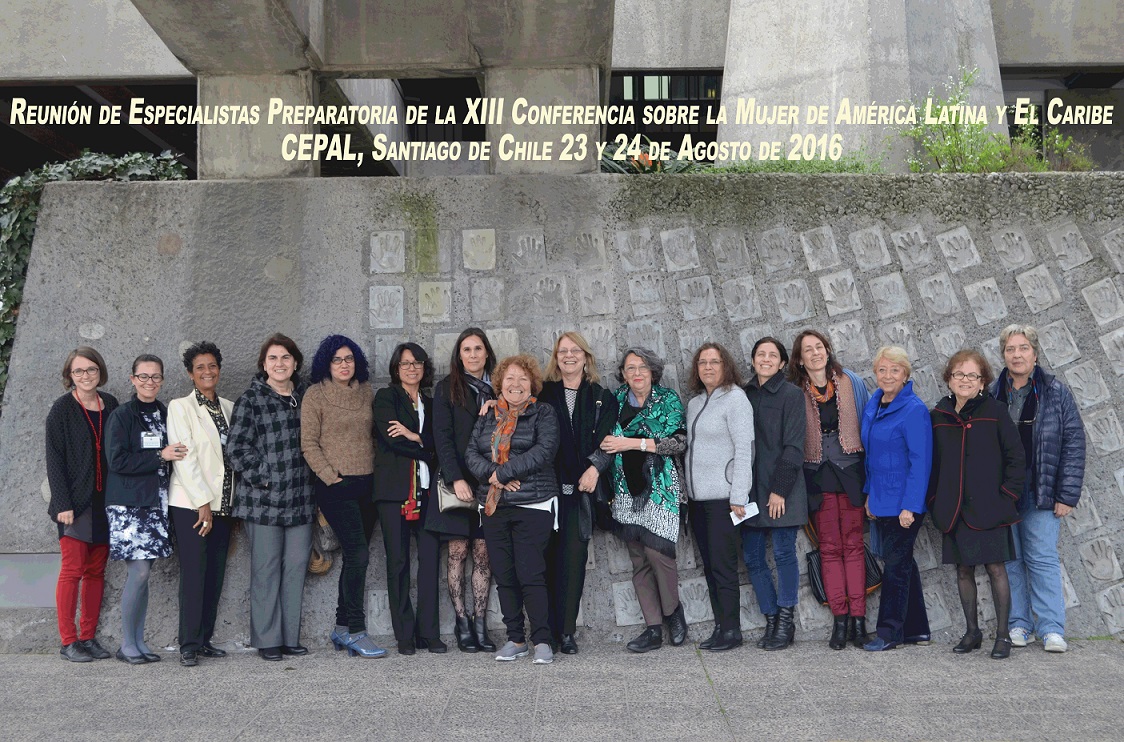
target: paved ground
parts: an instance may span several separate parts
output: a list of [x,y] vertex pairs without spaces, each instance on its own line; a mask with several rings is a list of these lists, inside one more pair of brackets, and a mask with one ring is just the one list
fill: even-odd
[[309,656],[268,664],[249,651],[182,669],[171,652],[160,664],[132,667],[111,659],[77,666],[50,655],[0,655],[0,738],[7,740],[246,740],[391,740],[560,739],[591,740],[984,739],[1051,740],[1121,739],[1119,716],[1124,677],[1124,643],[1105,641],[1073,641],[1068,655],[1047,655],[1037,643],[1000,663],[979,652],[964,657],[953,655],[949,644],[904,648],[875,655],[851,648],[835,653],[819,642],[801,642],[786,651],[767,653],[751,647],[715,655],[685,645],[635,657],[614,643],[584,646],[578,656],[560,658],[551,666],[532,666],[527,659],[502,665],[483,655],[446,654],[364,660],[322,648]]

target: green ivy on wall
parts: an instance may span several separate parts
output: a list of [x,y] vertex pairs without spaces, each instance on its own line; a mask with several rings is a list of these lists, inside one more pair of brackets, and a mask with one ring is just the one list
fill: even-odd
[[8,181],[0,191],[0,411],[7,381],[10,358],[43,188],[50,182],[79,180],[128,181],[183,180],[187,178],[186,168],[169,152],[154,155],[147,153],[135,153],[119,156],[84,151],[78,158],[66,162],[49,164]]

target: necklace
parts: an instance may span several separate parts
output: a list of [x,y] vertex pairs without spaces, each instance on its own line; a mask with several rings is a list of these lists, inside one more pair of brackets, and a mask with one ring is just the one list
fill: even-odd
[[88,422],[94,437],[96,458],[96,492],[103,492],[103,476],[101,464],[101,456],[103,435],[104,417],[104,406],[99,394],[97,397],[99,416],[98,426],[95,428],[93,421],[88,411],[75,390],[73,393]]

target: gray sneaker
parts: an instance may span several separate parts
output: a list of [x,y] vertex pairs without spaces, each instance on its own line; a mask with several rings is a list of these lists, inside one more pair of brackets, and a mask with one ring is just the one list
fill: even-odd
[[519,645],[509,640],[495,655],[495,660],[500,661],[513,661],[517,659],[528,655],[528,647],[526,643]]
[[539,665],[552,663],[554,657],[553,652],[549,643],[541,643],[535,645],[533,664]]

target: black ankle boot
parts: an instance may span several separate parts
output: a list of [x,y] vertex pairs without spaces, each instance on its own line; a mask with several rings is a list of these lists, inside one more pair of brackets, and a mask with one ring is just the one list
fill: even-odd
[[739,627],[734,629],[723,630],[719,638],[709,649],[716,652],[730,650],[742,646],[743,638]]
[[462,652],[471,653],[475,653],[479,651],[479,646],[476,641],[474,634],[470,625],[470,620],[468,616],[457,616],[454,631],[458,647]]
[[681,602],[672,614],[664,618],[668,626],[669,642],[672,646],[680,646],[686,641],[688,633],[688,629],[682,604]]
[[698,644],[699,649],[707,650],[711,649],[720,638],[722,631],[720,625],[716,621],[712,635]]
[[756,643],[756,647],[764,649],[775,634],[777,629],[778,614],[765,614],[766,624],[763,634]]
[[783,606],[779,609],[773,634],[765,644],[764,649],[770,651],[784,649],[793,644],[795,632],[794,619],[794,606]]
[[835,616],[831,635],[829,641],[829,647],[834,650],[842,650],[846,646],[849,617],[845,615],[843,616]]
[[850,619],[848,635],[849,639],[855,647],[862,649],[865,643],[869,642],[869,638],[866,628],[865,617],[853,617]]
[[977,629],[975,630],[968,630],[957,645],[953,649],[953,653],[964,654],[980,648],[982,644],[983,632]]
[[662,647],[662,627],[658,625],[654,626],[648,626],[643,633],[626,645],[628,650],[637,653],[645,653]]
[[473,633],[475,641],[480,650],[486,652],[496,652],[496,646],[487,633],[485,615],[478,615],[470,620],[470,627]]

